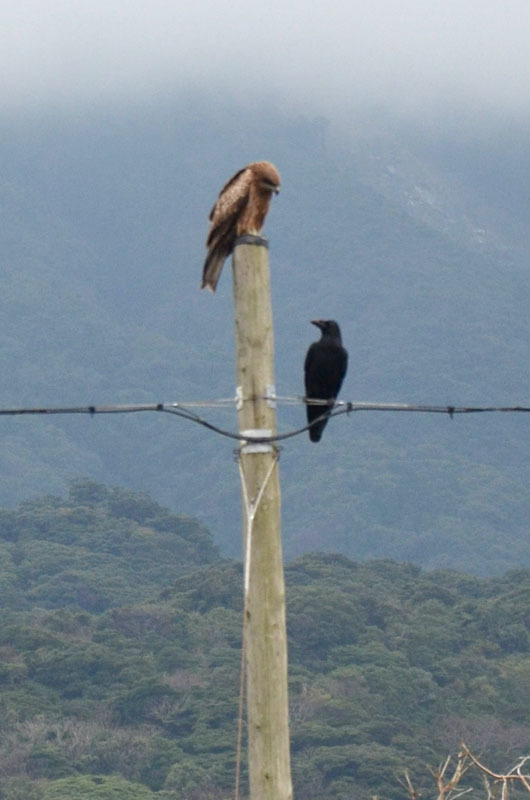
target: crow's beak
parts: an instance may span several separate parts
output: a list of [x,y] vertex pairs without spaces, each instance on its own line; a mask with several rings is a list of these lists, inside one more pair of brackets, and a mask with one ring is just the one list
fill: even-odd
[[322,326],[323,324],[322,320],[311,320],[311,324],[315,325],[317,327],[321,330],[322,330]]

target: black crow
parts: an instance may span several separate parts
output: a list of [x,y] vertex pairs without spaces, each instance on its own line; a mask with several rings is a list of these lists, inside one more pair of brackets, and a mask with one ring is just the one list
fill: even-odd
[[342,346],[341,334],[337,322],[330,320],[314,320],[310,321],[321,330],[322,335],[320,340],[310,345],[306,357],[304,366],[306,398],[311,399],[329,400],[329,406],[321,405],[307,405],[307,419],[309,423],[323,415],[322,420],[312,426],[309,430],[310,441],[318,442],[326,425],[347,370],[348,353]]

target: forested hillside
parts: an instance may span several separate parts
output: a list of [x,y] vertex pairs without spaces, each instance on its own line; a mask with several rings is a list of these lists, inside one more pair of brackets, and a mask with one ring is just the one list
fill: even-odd
[[[222,183],[243,164],[260,157],[273,160],[282,173],[282,189],[268,216],[276,350],[277,392],[284,396],[301,396],[303,355],[314,336],[310,318],[337,318],[351,359],[341,397],[353,400],[469,404],[528,404],[530,388],[524,366],[528,360],[530,285],[527,215],[528,134],[504,131],[480,141],[436,142],[390,118],[360,119],[351,130],[334,131],[323,118],[305,118],[271,108],[250,110],[199,94],[141,107],[98,107],[80,115],[51,112],[5,119],[0,127],[2,227],[0,231],[1,407],[211,400],[234,397],[232,302],[228,264],[215,297],[199,290],[208,212]],[[355,559],[389,557],[433,568],[448,566],[480,574],[497,574],[530,561],[527,525],[530,506],[530,421],[527,415],[480,415],[465,417],[361,413],[331,421],[318,447],[305,436],[285,442],[281,464],[285,552],[291,557],[315,550],[339,551]],[[7,508],[43,493],[60,494],[68,481],[81,475],[150,492],[157,501],[204,521],[224,554],[240,554],[239,483],[232,459],[232,443],[174,417],[147,415],[1,418],[0,500]],[[206,408],[200,412],[223,428],[235,429],[235,409]],[[305,409],[279,406],[280,430],[301,426]]]
[[44,608],[74,607],[96,613],[124,603],[146,601],[158,596],[161,585],[167,585],[178,575],[195,567],[220,560],[209,533],[195,519],[173,514],[153,501],[147,494],[115,488],[109,489],[90,480],[77,480],[71,484],[66,499],[50,496],[27,502],[15,510],[0,510],[0,582],[1,588],[0,607],[21,610],[38,606]]
[[[3,611],[0,623],[0,799],[5,800],[94,800],[99,797],[109,800],[225,800],[233,790],[241,637],[242,571],[239,563],[219,559],[208,534],[193,520],[170,513],[145,495],[80,481],[73,484],[66,499],[47,497],[1,514]],[[286,568],[293,770],[296,797],[312,800],[366,800],[375,795],[387,800],[407,797],[398,781],[407,767],[426,798],[433,796],[429,769],[457,750],[461,738],[493,767],[501,769],[530,748],[528,697],[530,690],[530,570],[518,569],[497,578],[478,578],[448,570],[424,572],[417,566],[385,560],[357,563],[338,555],[312,554],[289,563]]]

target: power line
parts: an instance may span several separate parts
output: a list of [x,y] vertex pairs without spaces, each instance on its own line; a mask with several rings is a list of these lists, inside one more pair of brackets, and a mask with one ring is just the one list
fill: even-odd
[[[0,409],[0,416],[84,414],[88,415],[149,412],[160,412],[169,413],[199,424],[217,434],[239,441],[250,441],[258,443],[270,443],[284,440],[301,434],[320,421],[321,417],[313,420],[311,424],[283,433],[268,437],[248,437],[219,427],[201,417],[191,410],[190,406],[197,407],[219,408],[234,405],[240,401],[234,397],[209,401],[194,401],[185,404],[177,402],[172,403],[101,405],[65,407],[33,407]],[[446,414],[451,418],[458,414],[486,413],[497,412],[503,413],[530,412],[530,406],[463,406],[422,404],[337,401],[332,412],[328,415],[332,417],[361,411],[406,412]],[[292,397],[269,396],[267,400],[287,405],[321,405],[328,408],[329,402],[325,400],[305,400],[302,396]]]

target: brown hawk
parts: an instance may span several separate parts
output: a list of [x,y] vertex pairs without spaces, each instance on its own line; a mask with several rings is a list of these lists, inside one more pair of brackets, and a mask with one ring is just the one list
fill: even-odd
[[237,172],[223,187],[209,216],[210,226],[206,244],[208,251],[204,265],[201,289],[207,287],[212,291],[215,291],[225,259],[231,254],[236,238],[244,234],[260,235],[272,196],[280,191],[280,175],[272,163],[265,161],[252,163]]

